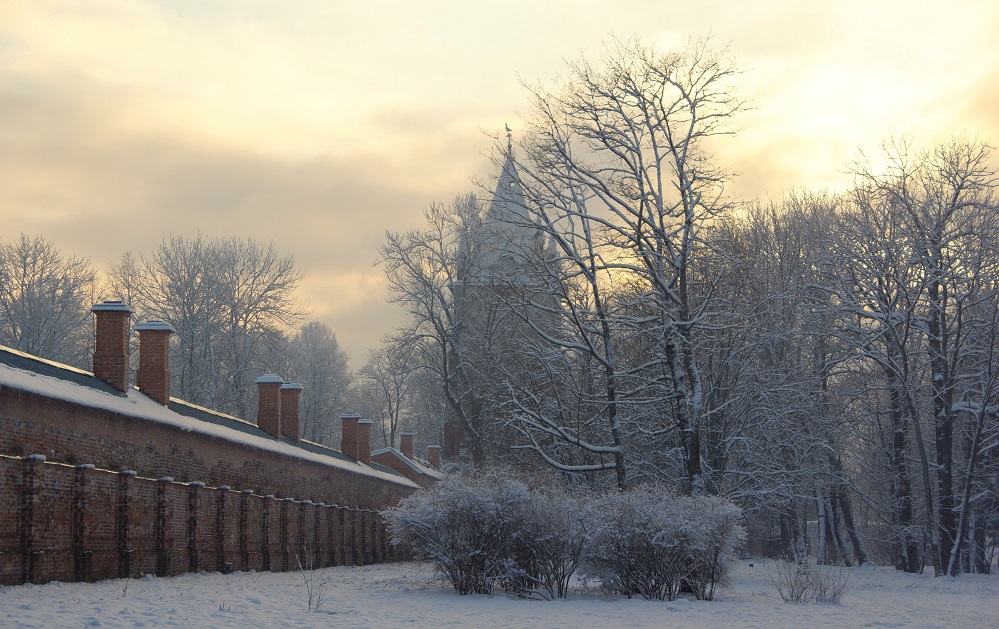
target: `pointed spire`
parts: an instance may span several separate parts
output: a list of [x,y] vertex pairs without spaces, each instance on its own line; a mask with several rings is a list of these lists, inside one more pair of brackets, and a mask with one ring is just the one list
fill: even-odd
[[508,159],[512,158],[512,131],[507,123],[505,123],[505,128],[507,135],[508,140],[507,155]]

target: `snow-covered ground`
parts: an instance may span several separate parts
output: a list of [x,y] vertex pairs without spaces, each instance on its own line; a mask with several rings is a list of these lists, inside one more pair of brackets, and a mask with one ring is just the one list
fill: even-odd
[[852,569],[850,589],[840,604],[784,604],[767,578],[768,566],[758,559],[751,568],[746,560],[735,565],[733,584],[711,603],[683,599],[671,603],[607,596],[595,588],[579,587],[569,599],[551,602],[518,600],[502,596],[460,596],[436,579],[429,563],[330,568],[315,573],[327,581],[326,598],[319,611],[308,612],[306,588],[300,573],[191,574],[168,578],[8,587],[0,589],[0,626],[5,627],[324,627],[488,627],[493,628],[722,627],[758,627],[770,629],[788,627],[999,627],[999,575],[964,575],[957,579],[901,574],[889,568]]

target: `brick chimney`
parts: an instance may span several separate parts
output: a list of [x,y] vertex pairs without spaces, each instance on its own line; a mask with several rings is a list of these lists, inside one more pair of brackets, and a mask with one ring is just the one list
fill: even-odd
[[139,333],[139,356],[140,364],[137,373],[137,386],[147,396],[165,406],[169,405],[170,393],[169,347],[169,335],[176,332],[172,326],[165,322],[157,320],[149,320],[138,324],[133,328]]
[[370,437],[371,427],[373,422],[369,419],[359,419],[357,427],[357,449],[358,455],[357,460],[366,463],[371,463],[371,458]]
[[411,432],[404,432],[400,434],[400,452],[406,457],[412,460],[414,457],[414,440],[415,434]]
[[122,301],[104,301],[93,306],[90,311],[95,314],[96,324],[96,332],[95,349],[93,357],[93,374],[122,393],[128,392],[130,378],[129,367],[129,320],[134,311]]
[[358,430],[358,423],[360,416],[355,413],[345,413],[340,416],[342,422],[341,439],[341,452],[345,455],[354,460],[358,460],[358,440],[357,436]]
[[281,402],[280,387],[284,383],[283,379],[275,374],[266,374],[254,380],[258,387],[258,404],[257,423],[258,427],[269,435],[276,439],[280,438],[281,432]]
[[433,468],[440,469],[441,467],[441,445],[427,445],[427,455],[428,461]]
[[288,438],[297,442],[301,440],[300,423],[300,399],[301,393],[304,388],[300,383],[290,382],[280,386],[281,408],[281,433]]

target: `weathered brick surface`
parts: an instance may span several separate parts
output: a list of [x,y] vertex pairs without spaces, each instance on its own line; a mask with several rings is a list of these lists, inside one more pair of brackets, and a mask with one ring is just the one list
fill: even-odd
[[411,487],[223,438],[65,401],[0,385],[0,505],[0,584],[62,580],[94,580],[150,574],[169,575],[196,570],[296,570],[296,555],[305,563],[316,565],[357,564],[383,560],[389,555],[375,510],[392,505],[413,491]]
[[45,455],[49,460],[70,463],[92,463],[108,469],[128,468],[148,477],[170,476],[181,482],[197,480],[210,485],[254,489],[257,493],[377,509],[393,504],[413,491],[409,487],[300,458],[153,421],[143,420],[0,386],[0,453],[16,455],[37,453]]
[[234,570],[296,570],[300,559],[306,567],[367,563],[386,560],[389,552],[378,512],[267,496],[230,489],[135,475],[131,471],[117,472],[86,465],[75,466],[32,458],[0,455],[0,497],[8,507],[0,515],[0,584],[62,580],[94,580],[150,574],[171,575],[193,570],[222,570],[229,563]]
[[170,394],[170,372],[168,367],[169,343],[170,330],[141,330],[139,334],[140,338],[140,354],[139,367],[136,374],[136,386],[147,395],[165,406],[169,404]]

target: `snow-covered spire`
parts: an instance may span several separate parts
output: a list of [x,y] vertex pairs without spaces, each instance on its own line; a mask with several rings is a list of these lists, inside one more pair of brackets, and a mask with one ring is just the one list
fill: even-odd
[[488,207],[480,221],[474,221],[463,229],[459,237],[458,256],[458,275],[462,283],[486,285],[513,284],[526,284],[528,272],[540,259],[544,252],[544,243],[528,210],[512,148],[512,130],[505,124],[508,140],[508,144],[496,186]]
[[465,279],[477,283],[494,284],[498,282],[517,282],[522,280],[527,264],[526,260],[534,255],[536,232],[533,221],[528,211],[512,149],[512,133],[507,125],[508,146],[494,193],[477,233],[471,232],[477,241],[465,250],[473,252],[475,260],[469,267],[471,272]]

